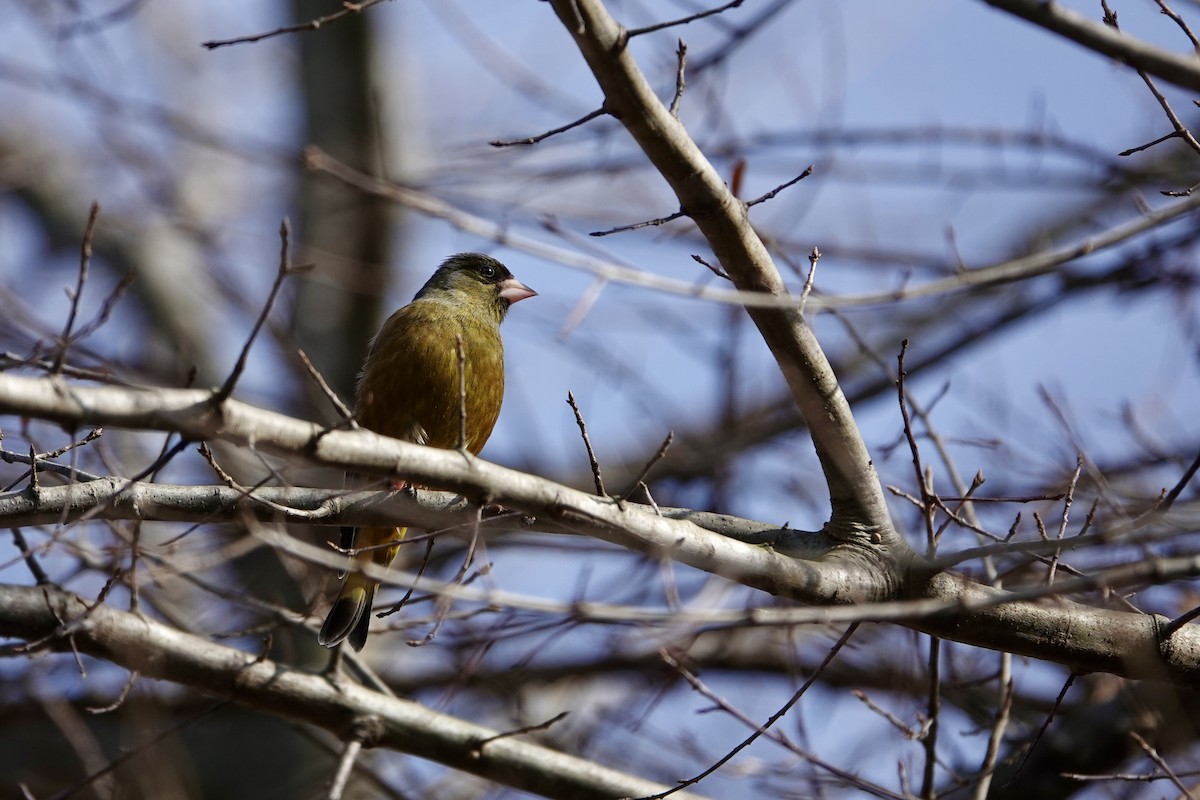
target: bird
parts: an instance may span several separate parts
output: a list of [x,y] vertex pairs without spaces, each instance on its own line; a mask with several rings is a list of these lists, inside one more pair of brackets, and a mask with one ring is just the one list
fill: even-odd
[[[409,304],[390,315],[371,344],[357,383],[354,417],[359,426],[385,436],[442,449],[462,448],[477,456],[491,434],[499,414],[504,394],[504,358],[500,327],[511,305],[538,294],[519,280],[500,261],[481,253],[460,253],[446,258]],[[318,636],[318,643],[333,648],[346,641],[358,652],[367,640],[371,608],[379,584],[360,569],[349,569]],[[343,528],[342,547],[360,551],[353,557],[361,565],[372,563],[386,570],[396,556],[407,529],[400,527]],[[465,403],[459,392],[465,388]]]

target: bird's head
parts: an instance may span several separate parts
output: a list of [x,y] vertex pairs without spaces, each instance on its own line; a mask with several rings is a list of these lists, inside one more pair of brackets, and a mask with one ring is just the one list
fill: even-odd
[[442,298],[455,303],[466,303],[495,313],[497,322],[502,321],[511,304],[538,294],[515,278],[509,270],[498,260],[479,253],[460,253],[446,259],[413,299]]

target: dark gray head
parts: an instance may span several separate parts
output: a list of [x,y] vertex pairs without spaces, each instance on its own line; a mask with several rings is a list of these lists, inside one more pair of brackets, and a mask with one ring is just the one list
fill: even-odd
[[447,258],[416,295],[415,300],[445,296],[455,302],[479,303],[498,314],[499,320],[503,318],[511,304],[538,294],[515,278],[505,265],[490,256],[478,253],[460,253]]

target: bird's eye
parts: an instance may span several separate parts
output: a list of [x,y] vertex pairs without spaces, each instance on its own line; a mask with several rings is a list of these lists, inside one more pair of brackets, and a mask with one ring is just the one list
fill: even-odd
[[496,270],[494,266],[485,264],[485,265],[480,266],[479,270],[480,274],[486,278],[494,278],[497,274]]

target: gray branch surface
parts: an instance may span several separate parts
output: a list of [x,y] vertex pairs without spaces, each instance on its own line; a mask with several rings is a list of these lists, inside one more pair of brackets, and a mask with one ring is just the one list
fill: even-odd
[[[667,106],[655,94],[628,49],[628,35],[599,0],[551,0],[554,9],[590,67],[604,94],[604,108],[621,122],[676,195],[682,211],[693,221],[738,289],[787,299],[789,292],[768,251],[751,224],[747,205],[734,195]],[[770,349],[809,427],[829,489],[833,516],[826,532],[840,539],[863,541],[883,539],[896,550],[905,546],[892,527],[880,483],[849,406],[830,365],[798,307],[746,309]]]
[[[1063,664],[1080,672],[1098,671],[1200,687],[1200,635],[1192,624],[1166,635],[1162,617],[1086,606],[1054,594],[1192,578],[1200,574],[1200,559],[1147,561],[1106,577],[1064,580],[1026,593],[996,590],[945,572],[932,571],[918,558],[898,573],[877,566],[892,559],[884,543],[853,544],[820,534],[791,531],[726,516],[667,509],[661,517],[648,507],[603,498],[455,452],[414,445],[363,431],[328,431],[318,425],[230,400],[214,407],[211,391],[78,386],[59,378],[28,378],[0,372],[0,412],[56,421],[71,429],[97,425],[178,432],[194,440],[215,439],[265,452],[450,490],[476,502],[496,503],[533,517],[532,528],[589,536],[677,561],[771,593],[819,607],[749,614],[748,620],[770,625],[863,620],[891,621],[953,640]],[[0,497],[0,510],[21,515],[63,513],[116,519],[133,512],[131,503],[108,501],[122,490],[122,481],[113,479],[22,492]],[[431,528],[464,522],[469,516],[453,497],[431,493],[426,502],[384,492],[356,514],[405,514]],[[172,519],[206,521],[212,513],[213,496],[247,504],[244,493],[222,487],[165,488],[147,508]],[[339,510],[338,502],[357,504],[368,492],[341,496],[323,490],[308,495],[308,508]],[[0,627],[7,625],[8,609],[0,603]],[[263,496],[286,499],[282,489]],[[54,504],[37,509],[40,499]]]
[[[666,787],[510,736],[495,738],[499,732],[429,709],[411,701],[383,695],[352,682],[306,672],[206,640],[139,615],[96,604],[56,588],[0,585],[0,635],[26,639],[30,653],[43,649],[82,652],[116,664],[147,677],[166,680],[226,698],[253,709],[327,730],[345,741],[359,740],[366,746],[390,748],[422,757],[516,788],[549,796],[600,800],[656,794]],[[682,792],[672,796],[694,798],[698,796]]]
[[1179,54],[1164,50],[1144,41],[1127,35],[1097,20],[1092,20],[1060,4],[1043,0],[985,0],[987,4],[1024,19],[1098,53],[1194,92],[1200,92],[1200,58],[1193,54]]
[[57,378],[30,378],[0,373],[0,411],[59,422],[69,428],[98,426],[178,432],[195,441],[218,440],[270,454],[304,459],[345,471],[365,473],[458,493],[475,504],[497,504],[532,516],[558,530],[587,535],[661,558],[669,558],[774,594],[812,601],[832,598],[844,603],[886,599],[876,591],[890,582],[866,573],[857,559],[846,559],[841,550],[830,550],[821,562],[784,557],[768,546],[749,544],[709,531],[682,515],[674,519],[644,506],[597,496],[457,452],[434,449],[383,437],[368,431],[338,431],[231,400],[214,406],[212,392],[205,390],[138,389],[109,386],[81,387]]
[[[917,556],[894,528],[874,465],[829,362],[751,223],[747,204],[736,197],[644,77],[628,48],[628,35],[599,0],[549,0],[601,88],[604,111],[619,120],[675,194],[683,214],[692,219],[737,290],[772,302],[747,307],[811,432],[830,496],[831,520],[820,533],[795,532],[760,523],[678,509],[657,509],[594,495],[460,453],[417,446],[364,431],[333,430],[199,390],[82,386],[57,377],[31,378],[0,372],[0,413],[51,421],[73,430],[93,426],[176,432],[191,441],[224,442],[248,450],[432,488],[419,494],[270,487],[251,491],[223,486],[168,486],[105,478],[27,489],[0,496],[0,525],[64,524],[86,519],[155,519],[209,523],[257,520],[334,525],[398,520],[432,531],[474,522],[478,508],[496,505],[524,515],[499,524],[590,537],[703,570],[811,607],[747,610],[748,625],[885,619],[943,638],[1062,664],[1077,672],[1097,671],[1200,687],[1200,637],[1194,624],[1172,629],[1163,617],[1082,605],[1062,596],[1072,592],[1161,583],[1200,576],[1200,558],[1150,561],[1045,586],[1003,592],[944,571]],[[266,712],[323,728],[345,740],[401,750],[523,790],[556,797],[604,798],[652,795],[667,788],[604,767],[496,732],[341,680],[308,674],[52,587],[0,585],[0,635],[26,641],[6,648],[9,653],[76,649],[154,678],[174,681]],[[1180,86],[1200,92],[1200,59],[1166,53],[1051,3],[1034,0],[986,0],[991,4]],[[259,532],[271,546],[301,554],[303,545]],[[328,551],[302,556],[318,563],[338,563],[342,558]]]

